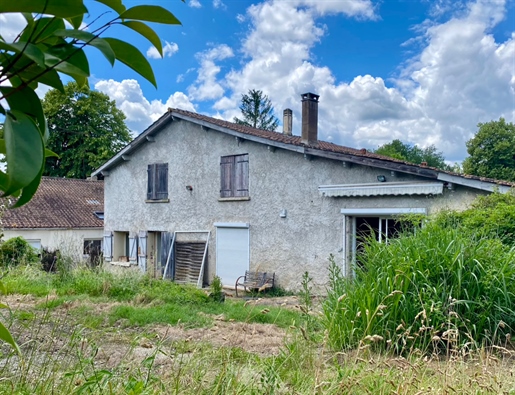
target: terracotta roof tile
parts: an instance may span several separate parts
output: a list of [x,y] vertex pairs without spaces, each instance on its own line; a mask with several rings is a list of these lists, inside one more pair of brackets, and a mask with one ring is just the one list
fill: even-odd
[[38,191],[30,202],[19,208],[9,209],[4,212],[1,219],[3,227],[7,229],[13,228],[103,228],[103,221],[97,217],[94,212],[104,212],[104,185],[102,181],[93,181],[78,179],[43,177]]
[[184,110],[175,108],[171,108],[169,111],[202,121],[223,127],[237,132],[287,144],[312,148],[324,151],[376,159],[386,162],[396,163],[426,169],[431,169],[443,173],[468,179],[487,182],[505,186],[515,187],[515,183],[506,181],[471,175],[466,175],[443,170],[388,157],[370,152],[365,149],[356,149],[319,140],[316,144],[310,145],[304,144],[300,136],[289,136],[279,132],[267,131],[230,122],[215,118]]

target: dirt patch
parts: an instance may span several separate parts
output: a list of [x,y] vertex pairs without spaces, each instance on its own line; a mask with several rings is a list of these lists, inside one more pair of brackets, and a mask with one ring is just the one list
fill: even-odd
[[251,353],[255,353],[261,355],[277,355],[284,343],[286,335],[286,331],[271,324],[265,324],[234,322],[224,322],[220,321],[210,328],[204,328],[184,329],[180,327],[166,326],[156,327],[152,329],[162,338],[167,338],[173,341],[182,340],[197,342],[208,342],[217,347],[237,347]]

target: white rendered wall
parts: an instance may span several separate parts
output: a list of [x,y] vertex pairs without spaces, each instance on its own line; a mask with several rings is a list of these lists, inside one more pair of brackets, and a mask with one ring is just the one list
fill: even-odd
[[[250,270],[276,272],[277,283],[284,288],[298,289],[304,272],[308,271],[317,285],[324,286],[328,277],[328,256],[333,253],[337,262],[343,264],[343,219],[342,208],[418,207],[427,208],[429,214],[443,208],[465,208],[477,195],[477,191],[457,185],[453,191],[444,189],[444,194],[432,197],[422,196],[396,196],[361,198],[344,198],[322,197],[317,190],[322,185],[372,183],[377,182],[377,176],[384,173],[390,181],[426,180],[413,176],[399,174],[393,179],[389,171],[356,165],[346,169],[340,161],[316,158],[307,161],[302,154],[281,149],[269,150],[266,145],[247,141],[239,141],[229,135],[211,130],[206,131],[187,121],[175,120],[155,136],[155,142],[149,142],[130,155],[130,159],[109,170],[110,174],[105,179],[105,230],[110,231],[178,231],[211,230],[207,280],[216,274],[216,222],[250,223]],[[220,156],[249,153],[249,201],[220,202]],[[145,203],[147,186],[147,164],[169,162],[169,203]],[[280,216],[282,210],[288,211],[285,219]],[[192,192],[186,186],[193,186]]]
[[58,250],[63,254],[72,258],[77,261],[83,260],[83,250],[84,240],[95,239],[102,239],[103,233],[103,229],[53,229],[49,230],[41,229],[32,229],[30,230],[4,230],[4,240],[20,236],[28,240],[41,240],[41,246],[51,250]]

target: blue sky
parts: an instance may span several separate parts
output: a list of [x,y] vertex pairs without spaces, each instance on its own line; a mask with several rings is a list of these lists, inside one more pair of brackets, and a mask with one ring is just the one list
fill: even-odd
[[[170,107],[178,107],[229,120],[238,115],[241,95],[251,89],[260,89],[271,98],[280,121],[284,107],[294,111],[294,134],[300,134],[300,94],[311,91],[320,95],[319,138],[356,148],[374,148],[395,138],[424,147],[434,143],[450,162],[461,161],[466,155],[465,143],[477,130],[476,124],[504,117],[509,121],[515,121],[515,0],[269,0],[261,1],[231,0],[166,0],[156,1],[131,0],[125,2],[128,7],[144,3],[161,5],[173,12],[182,21],[182,26],[153,25],[167,49],[164,59],[153,57],[150,42],[125,30],[114,30],[108,34],[129,40],[147,56],[156,73],[158,89],[121,64],[111,68],[98,52],[91,50],[92,87],[107,93],[127,116],[127,124],[135,134],[141,132]],[[92,18],[104,9],[98,3],[86,0]],[[16,30],[16,20],[11,18],[0,25]]]

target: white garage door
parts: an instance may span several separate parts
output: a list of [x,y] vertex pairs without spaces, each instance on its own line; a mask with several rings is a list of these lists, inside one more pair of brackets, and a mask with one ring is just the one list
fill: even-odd
[[240,223],[214,223],[217,228],[216,233],[216,273],[221,279],[223,285],[234,286],[237,278],[245,274],[245,270],[249,270],[249,225]]

